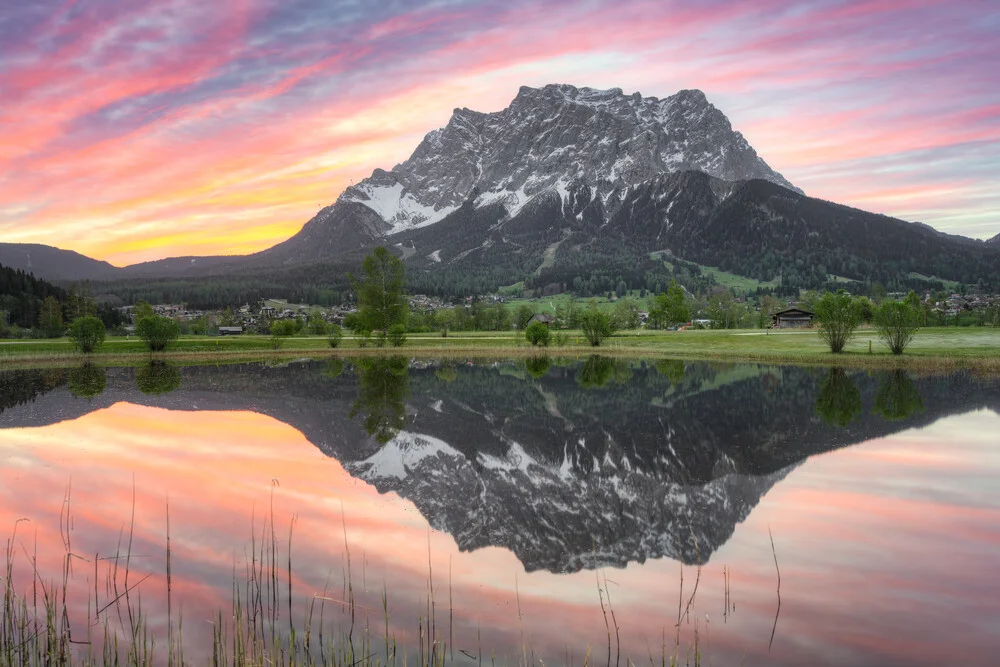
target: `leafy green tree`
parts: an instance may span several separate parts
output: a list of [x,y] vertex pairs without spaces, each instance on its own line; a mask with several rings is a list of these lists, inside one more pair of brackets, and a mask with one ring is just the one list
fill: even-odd
[[826,423],[843,428],[850,424],[862,411],[862,404],[860,392],[855,384],[842,368],[831,368],[819,391],[815,406],[815,411]]
[[43,300],[39,316],[39,325],[48,337],[53,338],[61,336],[64,331],[64,325],[62,313],[62,307],[57,298],[53,296],[48,296]]
[[827,343],[832,353],[841,353],[847,344],[853,338],[861,320],[861,310],[857,302],[847,293],[842,290],[835,294],[827,293],[815,303],[814,307],[819,324],[819,334],[822,340]]
[[611,319],[611,325],[616,330],[621,330],[625,331],[638,329],[640,324],[640,310],[637,304],[631,299],[621,299],[615,306]]
[[136,323],[136,333],[146,344],[150,351],[155,352],[165,351],[179,336],[180,330],[178,322],[166,317],[155,315],[143,317]]
[[85,354],[90,354],[100,347],[106,339],[106,329],[104,324],[98,317],[88,316],[75,318],[69,328],[69,338],[77,350]]
[[331,323],[329,327],[328,342],[331,348],[337,348],[340,344],[343,338],[343,334],[341,326],[335,323]]
[[310,314],[307,324],[307,328],[310,334],[317,336],[326,335],[329,327],[322,314],[319,310],[313,310]]
[[672,281],[666,293],[656,295],[649,312],[648,327],[654,329],[665,329],[689,321],[691,316],[683,289],[676,281]]
[[[132,312],[132,322],[137,325],[142,319],[155,316],[155,313],[151,305],[146,300],[139,300],[133,305]],[[230,324],[226,324],[223,326],[231,326]]]
[[599,346],[604,339],[612,335],[613,331],[610,318],[595,307],[591,307],[581,314],[580,319],[580,326],[585,337],[592,346]]
[[92,289],[90,283],[86,281],[85,282],[75,285],[70,289],[65,305],[65,309],[68,317],[74,319],[82,317],[97,317],[98,308],[92,294]]
[[405,401],[409,394],[407,359],[403,357],[361,357],[357,363],[359,383],[358,396],[352,405],[350,415],[351,419],[362,414],[362,421],[367,433],[375,438],[378,443],[385,444],[406,426],[406,410]]
[[886,344],[894,355],[901,355],[910,343],[919,327],[922,316],[921,311],[906,302],[892,301],[884,301],[880,307],[876,310],[873,322],[876,330],[882,342]]
[[576,378],[578,384],[585,388],[600,388],[606,385],[611,379],[615,370],[615,366],[613,360],[609,358],[597,355],[591,355],[578,372]]
[[905,419],[924,410],[923,401],[918,389],[907,373],[902,370],[894,370],[883,376],[877,389],[874,401],[874,413],[890,421],[896,421]]
[[101,394],[105,391],[107,380],[106,370],[88,362],[70,371],[68,381],[69,390],[73,396],[90,399]]
[[545,376],[548,372],[551,366],[551,361],[548,356],[541,356],[537,357],[529,357],[525,362],[525,366],[527,371],[533,378],[538,379]]
[[169,393],[179,388],[181,383],[181,374],[177,367],[160,360],[152,360],[137,371],[136,376],[136,384],[141,392],[148,395],[161,395]]
[[224,326],[228,327],[237,326],[239,323],[231,306],[227,306],[220,315],[220,326]]
[[520,304],[515,312],[514,321],[515,325],[518,330],[523,330],[528,326],[528,322],[534,314],[532,307],[526,304]]
[[389,327],[387,335],[389,341],[393,346],[398,347],[402,346],[406,340],[406,326],[400,322]]
[[396,324],[405,324],[408,306],[403,294],[405,267],[402,261],[390,253],[385,247],[379,246],[366,256],[362,264],[362,279],[348,274],[349,279],[357,295],[360,317],[369,331],[380,331],[382,339],[386,336],[390,327]]
[[542,345],[546,347],[549,345],[551,333],[548,326],[541,322],[536,321],[527,326],[525,333],[526,340],[534,346]]
[[270,340],[272,348],[276,350],[282,347],[286,339],[295,335],[298,330],[298,326],[295,320],[285,319],[281,320],[277,320],[271,323],[270,330],[271,337]]

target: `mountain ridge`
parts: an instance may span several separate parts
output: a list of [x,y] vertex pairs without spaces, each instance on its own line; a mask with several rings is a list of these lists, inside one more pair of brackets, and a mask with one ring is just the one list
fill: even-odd
[[675,257],[765,281],[778,280],[789,290],[824,286],[834,275],[864,283],[905,281],[913,273],[968,283],[983,281],[1000,285],[1000,236],[985,242],[941,232],[921,222],[912,223],[808,197],[769,166],[699,89],[682,90],[664,99],[557,83],[538,88],[522,86],[507,108],[492,113],[456,108],[445,126],[428,132],[406,160],[348,187],[291,237],[252,255],[168,258],[120,268],[72,253],[37,262],[41,247],[0,244],[0,260],[16,268],[34,268],[40,277],[66,282],[80,279],[117,281],[119,291],[129,291],[128,281],[186,280],[214,276],[278,286],[308,274],[329,288],[348,289],[342,274],[358,264],[363,253],[378,245],[393,247],[407,261],[412,288],[448,296],[487,292],[517,282],[565,285],[603,273],[602,284],[651,279],[665,268],[649,258],[649,251],[669,249]]

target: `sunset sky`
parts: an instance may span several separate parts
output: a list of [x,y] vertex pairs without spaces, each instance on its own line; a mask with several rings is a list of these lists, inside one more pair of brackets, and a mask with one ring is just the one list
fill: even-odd
[[521,86],[568,83],[664,97],[684,88],[701,88],[770,164],[810,195],[930,224],[945,231],[985,238],[1000,233],[1000,38],[1000,4],[994,0],[690,0],[612,1],[439,0],[435,2],[298,0],[36,0],[0,3],[0,241],[42,243],[75,250],[119,265],[174,255],[247,253],[286,239],[352,182],[404,160],[427,131],[445,124],[455,106],[493,112],[506,106]]

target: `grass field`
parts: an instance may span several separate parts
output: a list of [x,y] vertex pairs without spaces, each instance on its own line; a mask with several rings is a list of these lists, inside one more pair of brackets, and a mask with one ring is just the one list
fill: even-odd
[[[631,357],[654,357],[876,367],[945,368],[968,367],[990,372],[1000,372],[1000,328],[978,328],[929,328],[920,330],[905,355],[894,357],[883,347],[873,329],[861,329],[842,355],[831,354],[814,331],[766,332],[762,330],[698,330],[678,332],[649,331],[623,332],[606,340],[598,349],[588,345],[579,332],[566,332],[566,344],[539,349],[528,345],[521,332],[461,332],[442,337],[438,334],[410,334],[403,348],[361,348],[359,340],[347,335],[336,350],[330,348],[325,337],[287,337],[279,349],[273,348],[270,336],[217,337],[183,337],[159,357],[193,363],[338,355],[351,356],[400,352],[412,356],[529,356],[544,352],[556,356],[583,356],[595,353]],[[66,339],[36,341],[0,341],[0,368],[51,363],[72,363],[82,358]],[[150,356],[142,342],[135,339],[111,338],[92,359],[99,363],[138,363]]]

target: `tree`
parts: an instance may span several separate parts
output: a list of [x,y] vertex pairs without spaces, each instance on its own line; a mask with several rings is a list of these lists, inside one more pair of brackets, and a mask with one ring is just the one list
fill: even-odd
[[847,344],[853,337],[861,319],[861,310],[855,300],[848,294],[842,290],[835,293],[826,293],[814,306],[820,327],[819,332],[820,338],[827,343],[832,353],[841,353]]
[[335,323],[330,323],[328,342],[331,348],[337,348],[342,341],[343,335],[341,326]]
[[514,319],[515,325],[518,330],[524,330],[527,326],[529,321],[534,314],[534,310],[528,304],[522,304],[516,309]]
[[921,317],[921,311],[906,302],[892,301],[885,301],[875,312],[873,322],[880,338],[889,348],[894,355],[902,354],[911,341],[920,325]]
[[402,346],[406,340],[406,326],[400,322],[389,327],[387,334],[388,339],[393,346],[398,347]]
[[525,333],[526,339],[534,346],[541,345],[547,347],[550,341],[550,332],[548,326],[541,322],[536,321],[527,326]]
[[314,310],[310,313],[307,325],[309,333],[318,336],[326,335],[329,327],[319,310]]
[[648,327],[655,329],[665,329],[690,320],[690,310],[686,303],[684,290],[676,281],[672,281],[666,293],[657,295],[649,312]]
[[296,334],[298,326],[295,320],[284,319],[273,322],[270,327],[271,341],[272,348],[276,350],[283,346],[284,340]]
[[64,331],[64,326],[62,312],[62,308],[57,298],[53,296],[48,296],[43,301],[39,315],[39,325],[49,338],[54,338],[62,335]]
[[595,347],[600,345],[604,338],[612,335],[613,331],[610,318],[596,308],[596,304],[592,304],[580,317],[580,326],[584,335],[590,344]]
[[[144,300],[139,300],[132,307],[132,322],[137,325],[139,321],[147,317],[155,316],[155,312],[149,303]],[[223,322],[223,326],[232,326],[232,323],[226,323],[227,321],[224,317]]]
[[611,321],[613,327],[617,330],[634,330],[639,328],[640,323],[639,308],[637,304],[630,299],[623,299],[616,304]]
[[77,350],[85,354],[90,354],[100,347],[106,339],[106,329],[104,324],[98,317],[88,316],[75,318],[69,327],[69,337]]
[[362,264],[362,280],[348,273],[349,279],[357,295],[359,310],[359,317],[363,320],[365,328],[370,331],[380,331],[383,339],[394,324],[405,324],[408,305],[403,295],[405,267],[402,261],[390,253],[385,247],[379,246],[366,256]]
[[179,388],[181,383],[181,374],[177,368],[161,360],[152,360],[136,372],[136,384],[141,392],[148,395],[162,395],[173,391]]
[[167,317],[154,315],[144,317],[136,323],[136,333],[146,344],[150,351],[157,352],[166,350],[169,345],[178,338],[180,332],[178,323]]

